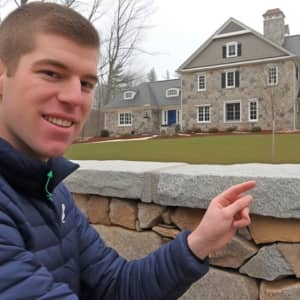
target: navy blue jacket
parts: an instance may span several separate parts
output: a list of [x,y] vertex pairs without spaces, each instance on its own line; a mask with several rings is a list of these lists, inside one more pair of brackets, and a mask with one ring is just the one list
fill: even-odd
[[208,262],[202,262],[194,257],[188,248],[186,239],[189,232],[183,232],[174,240],[142,259],[128,262],[105,244],[84,216],[74,204],[70,193],[61,182],[68,174],[75,170],[78,166],[62,158],[50,159],[47,163],[29,158],[13,148],[4,140],[0,138],[0,300],[7,300],[55,300],[76,300],[169,300],[176,299],[189,288],[191,284],[202,276],[208,271]]

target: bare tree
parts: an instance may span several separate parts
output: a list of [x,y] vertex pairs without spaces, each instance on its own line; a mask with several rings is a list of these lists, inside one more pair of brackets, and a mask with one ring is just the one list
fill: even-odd
[[113,16],[113,21],[108,31],[108,35],[104,39],[104,50],[102,56],[102,62],[100,68],[101,78],[106,84],[106,91],[104,103],[107,103],[111,100],[117,88],[133,80],[132,72],[129,72],[128,66],[131,60],[136,54],[146,52],[138,47],[143,33],[147,27],[144,23],[151,13],[151,6],[149,0],[116,0],[116,7]]
[[154,66],[147,74],[147,81],[152,82],[157,81],[157,76]]

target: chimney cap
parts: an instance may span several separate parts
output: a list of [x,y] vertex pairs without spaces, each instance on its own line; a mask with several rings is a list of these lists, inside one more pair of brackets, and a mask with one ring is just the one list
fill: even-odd
[[270,17],[276,15],[280,15],[284,17],[285,17],[284,13],[278,8],[274,8],[276,9],[270,9],[266,11],[263,15],[263,17]]

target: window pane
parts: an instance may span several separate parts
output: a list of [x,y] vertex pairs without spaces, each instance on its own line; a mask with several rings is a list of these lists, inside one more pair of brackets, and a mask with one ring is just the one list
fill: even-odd
[[240,103],[227,103],[226,106],[226,121],[240,121]]
[[201,90],[205,90],[206,88],[206,79],[205,75],[199,75],[198,80],[198,89]]
[[227,72],[226,74],[227,78],[226,77],[227,81],[227,87],[234,87],[234,72]]

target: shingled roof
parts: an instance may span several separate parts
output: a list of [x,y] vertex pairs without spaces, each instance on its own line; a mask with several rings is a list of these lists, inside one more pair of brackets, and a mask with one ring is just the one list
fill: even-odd
[[[171,88],[181,88],[180,79],[170,79],[172,80],[167,80],[151,82],[145,82],[132,89],[128,88],[121,91],[116,96],[113,100],[104,106],[104,109],[121,108],[137,107],[141,107],[147,105],[159,107],[163,106],[178,105],[180,104],[180,92],[178,97],[166,97],[166,91]],[[127,91],[136,91],[135,97],[131,100],[124,100],[123,94]]]

